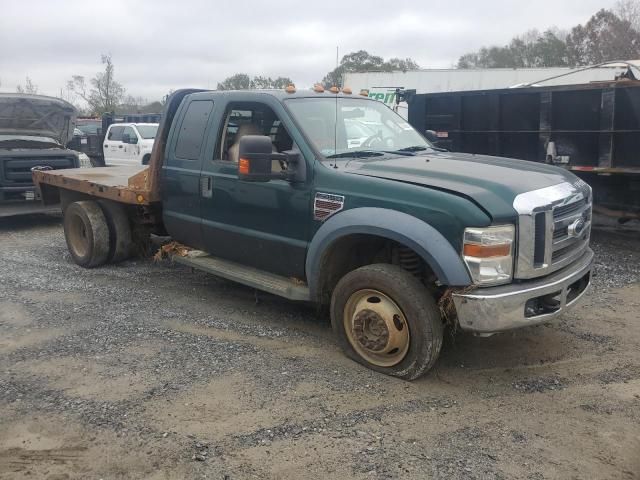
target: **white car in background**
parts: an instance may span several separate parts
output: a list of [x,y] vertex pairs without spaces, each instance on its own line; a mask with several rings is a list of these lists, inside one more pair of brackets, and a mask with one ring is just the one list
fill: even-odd
[[159,124],[155,123],[114,123],[108,127],[103,144],[104,161],[107,166],[114,165],[144,165],[148,164],[150,157],[152,148]]

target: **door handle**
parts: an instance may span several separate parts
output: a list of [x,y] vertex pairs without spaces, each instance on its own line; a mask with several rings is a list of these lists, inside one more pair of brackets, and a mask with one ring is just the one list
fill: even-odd
[[203,198],[212,198],[213,194],[213,180],[211,176],[206,176],[204,175],[200,177],[201,194]]
[[117,147],[121,149],[124,147],[121,145],[120,145]]

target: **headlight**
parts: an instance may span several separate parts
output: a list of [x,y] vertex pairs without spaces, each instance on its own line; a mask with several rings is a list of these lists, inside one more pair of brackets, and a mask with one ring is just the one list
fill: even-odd
[[510,225],[479,228],[466,228],[464,234],[463,257],[475,284],[482,286],[508,283],[512,280],[513,268],[513,246],[515,234],[515,227]]
[[79,162],[79,168],[92,168],[92,166],[90,158],[84,153],[80,153],[78,154]]

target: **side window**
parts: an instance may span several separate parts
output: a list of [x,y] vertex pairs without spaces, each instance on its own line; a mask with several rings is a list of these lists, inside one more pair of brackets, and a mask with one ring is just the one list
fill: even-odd
[[109,131],[108,140],[115,141],[122,141],[122,136],[124,129],[124,127],[120,126],[113,126]]
[[223,126],[217,145],[215,158],[238,163],[239,143],[241,138],[246,135],[264,135],[270,137],[274,152],[280,152],[292,149],[293,142],[281,121],[269,106],[260,103],[248,102],[238,102],[230,105],[227,109]]
[[188,160],[198,160],[202,145],[204,142],[204,133],[213,108],[213,102],[209,100],[198,100],[192,102],[188,105],[187,110],[181,124],[176,143],[175,154],[177,158]]
[[137,138],[137,136],[133,128],[129,126],[126,127],[125,126],[121,136],[122,137],[124,137],[124,135],[128,135],[130,139],[131,138]]

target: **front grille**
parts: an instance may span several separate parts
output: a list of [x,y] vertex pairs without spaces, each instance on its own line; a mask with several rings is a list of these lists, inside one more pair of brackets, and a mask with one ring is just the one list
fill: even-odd
[[565,262],[567,258],[574,258],[580,255],[587,248],[590,234],[591,212],[591,208],[586,199],[581,199],[564,205],[560,205],[553,208],[553,218],[554,222],[552,248],[551,260],[551,264],[555,265],[561,262]]
[[518,244],[515,277],[525,279],[546,275],[566,266],[581,256],[588,247],[590,235],[591,219],[591,188],[580,180],[573,184],[565,183],[519,195],[514,202],[514,207],[518,213]]
[[75,168],[75,158],[67,156],[48,156],[40,158],[26,157],[2,157],[4,173],[4,178],[7,183],[18,184],[32,184],[32,175],[31,168],[38,166],[48,166],[54,169]]
[[555,240],[561,238],[562,238],[567,235],[568,229],[568,227],[561,227],[563,228],[559,228],[553,232],[553,239]]
[[582,199],[572,203],[554,208],[554,219],[563,217],[569,215],[571,215],[579,211],[583,210],[586,205],[586,199]]

